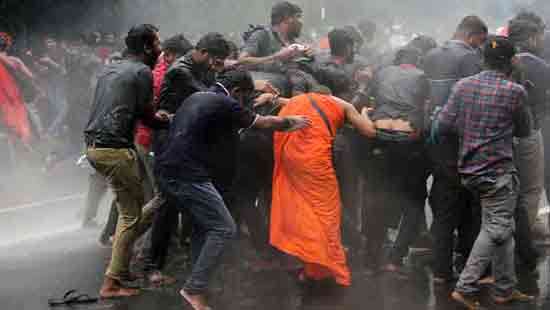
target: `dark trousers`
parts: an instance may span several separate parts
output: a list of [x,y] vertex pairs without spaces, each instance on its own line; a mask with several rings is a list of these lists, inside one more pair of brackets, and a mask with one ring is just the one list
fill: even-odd
[[184,238],[191,235],[191,228],[190,219],[188,212],[184,212],[175,205],[173,200],[165,199],[162,194],[158,193],[148,204],[158,204],[155,210],[150,236],[150,246],[146,253],[146,258],[145,271],[162,270],[165,266],[167,260],[168,252],[172,238],[177,231],[180,215],[181,213],[182,232],[179,238]]
[[[235,178],[232,182],[230,190],[232,199],[225,199],[233,216],[238,224],[245,223],[248,229],[250,241],[255,250],[265,258],[269,258],[274,252],[268,241],[270,236],[268,230],[271,201],[271,191],[273,168],[273,149],[272,132],[266,132],[259,130],[249,130],[241,136],[241,142],[239,146],[239,152]],[[225,186],[219,186],[218,189],[224,187],[230,189]]]
[[516,231],[514,236],[515,240],[518,263],[529,270],[535,270],[540,254],[536,248],[532,236],[532,232],[528,212],[524,205],[518,204],[515,210]]
[[425,225],[424,209],[426,194],[426,179],[428,171],[422,144],[415,143],[385,142],[373,140],[368,145],[368,158],[365,164],[366,169],[365,174],[368,195],[363,214],[363,231],[367,239],[366,263],[371,266],[380,264],[387,233],[387,228],[398,225],[400,218],[402,218],[400,229],[397,239],[391,251],[391,260],[397,264],[408,252],[409,247],[416,239]]
[[191,240],[193,268],[184,288],[190,294],[203,294],[208,287],[209,279],[217,266],[225,248],[228,242],[233,239],[236,233],[236,225],[224,202],[222,196],[211,182],[181,182],[174,180],[159,179],[159,186],[161,191],[169,201],[186,210],[190,213],[193,229]]
[[354,131],[348,128],[344,128],[341,132],[337,134],[334,143],[334,164],[340,191],[342,206],[342,235],[343,243],[352,250],[361,248],[361,237],[359,229],[360,225],[360,208],[361,204],[360,197],[360,174],[356,173],[359,165],[356,155],[353,143],[354,139],[359,138]]
[[455,231],[458,231],[458,241],[456,249],[465,262],[478,235],[481,223],[481,217],[479,204],[468,189],[464,187],[461,183],[456,166],[456,153],[452,153],[454,148],[450,145],[433,145],[429,147],[431,160],[433,164],[432,169],[433,182],[430,194],[429,200],[433,215],[433,222],[431,230],[434,240],[434,262],[433,271],[436,276],[450,279],[453,275],[453,255],[455,248]]

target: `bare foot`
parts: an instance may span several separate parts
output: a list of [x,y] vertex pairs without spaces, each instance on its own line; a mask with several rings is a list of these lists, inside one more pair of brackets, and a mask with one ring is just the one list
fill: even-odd
[[127,288],[123,286],[118,280],[112,279],[106,276],[99,294],[101,298],[106,299],[124,297],[129,297],[139,295],[140,291],[139,289]]
[[491,276],[490,276],[483,278],[478,281],[478,285],[491,285],[495,283],[495,278]]
[[204,295],[198,295],[189,294],[183,289],[180,290],[180,295],[183,297],[186,302],[192,306],[194,310],[211,310],[211,309],[206,303],[206,299]]
[[126,288],[121,287],[119,288],[101,289],[100,292],[100,297],[103,299],[108,299],[124,297],[129,297],[136,296],[140,294],[140,290],[138,289]]

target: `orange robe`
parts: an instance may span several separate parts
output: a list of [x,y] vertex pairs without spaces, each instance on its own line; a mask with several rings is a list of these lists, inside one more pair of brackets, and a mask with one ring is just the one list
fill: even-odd
[[5,127],[9,129],[19,137],[24,143],[29,143],[31,139],[31,127],[23,97],[15,79],[6,67],[7,65],[0,60],[0,119],[4,124]]
[[[274,155],[275,159],[270,230],[270,243],[278,249],[303,261],[305,265],[304,271],[307,278],[318,280],[332,277],[338,284],[346,286],[351,285],[351,277],[341,239],[340,225],[341,221],[341,209],[340,194],[336,175],[332,162],[332,144],[334,140],[317,111],[313,108],[306,95],[302,95],[293,98],[282,110],[279,115],[306,115],[312,120],[312,127],[296,132],[274,134]],[[343,109],[328,95],[310,94],[325,113],[330,121],[333,132],[342,126],[345,118]]]

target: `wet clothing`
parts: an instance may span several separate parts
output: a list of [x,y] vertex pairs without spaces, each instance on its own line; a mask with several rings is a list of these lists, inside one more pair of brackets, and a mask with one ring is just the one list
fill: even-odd
[[191,238],[192,271],[184,286],[185,291],[192,294],[204,294],[208,288],[209,280],[215,270],[228,242],[235,237],[237,230],[236,225],[218,189],[210,182],[188,182],[170,178],[159,180],[159,186],[171,205],[177,206],[180,210],[185,210],[191,214],[193,231]]
[[497,175],[516,172],[513,158],[512,141],[514,135],[524,137],[530,133],[530,115],[524,104],[527,95],[523,87],[507,79],[505,75],[494,71],[485,71],[477,75],[462,80],[456,84],[447,103],[439,115],[438,120],[439,129],[443,131],[452,131],[458,133],[460,148],[458,162],[460,174],[468,176]]
[[170,204],[187,211],[192,215],[193,234],[191,238],[193,267],[191,274],[185,285],[186,291],[195,294],[202,293],[207,289],[209,277],[217,265],[226,243],[234,237],[237,229],[235,223],[228,210],[222,197],[223,189],[213,183],[229,184],[233,177],[236,153],[239,140],[238,135],[239,129],[252,127],[256,119],[256,114],[242,107],[221,84],[217,84],[207,92],[199,92],[189,97],[178,110],[172,122],[166,150],[156,158],[155,167],[157,172],[160,191]]
[[106,66],[100,74],[93,101],[92,113],[85,130],[86,144],[106,148],[134,148],[134,136],[137,120],[141,119],[154,127],[161,125],[154,121],[152,105],[153,96],[152,85],[152,76],[150,68],[143,63],[131,60],[124,60],[119,63],[114,63]]
[[214,84],[213,76],[209,72],[208,67],[204,65],[195,63],[192,57],[192,52],[189,52],[188,54],[178,59],[173,63],[165,74],[159,97],[159,109],[164,110],[170,113],[175,113],[183,102],[192,94],[199,91],[204,91]]
[[334,138],[319,113],[311,104],[308,96],[314,98],[320,108],[326,115],[333,132],[342,127],[345,119],[344,109],[329,96],[314,94],[295,96],[280,112],[279,116],[296,115],[303,115],[311,118],[312,126],[299,132],[274,134],[274,144],[275,164],[274,168],[270,234],[270,243],[280,250],[301,260],[305,265],[304,271],[306,277],[317,280],[331,278],[341,285],[347,286],[351,284],[351,277],[341,239],[340,225],[341,221],[341,208],[340,193],[336,174],[333,166],[332,145]]
[[229,96],[229,94],[221,84],[217,84],[207,92],[199,92],[186,99],[178,110],[172,122],[168,142],[165,151],[156,158],[155,167],[158,171],[158,175],[183,181],[194,182],[211,182],[221,180],[229,181],[233,179],[236,155],[239,139],[238,133],[239,129],[252,127],[256,119],[256,114],[242,107],[239,102]]
[[376,106],[371,116],[371,120],[394,119],[399,119],[409,121],[413,128],[420,130],[424,128],[424,108],[426,101],[429,96],[429,84],[424,72],[411,65],[403,65],[399,66],[390,66],[382,69],[376,73],[373,82],[373,95],[375,98]]
[[142,235],[149,226],[152,220],[154,210],[150,209],[142,210],[144,199],[142,184],[142,179],[140,175],[138,159],[136,151],[132,149],[114,148],[101,148],[89,147],[87,151],[87,157],[91,164],[106,180],[110,184],[115,196],[118,217],[111,259],[106,272],[106,276],[113,279],[121,281],[128,279],[130,272],[130,262],[133,244],[138,237]]

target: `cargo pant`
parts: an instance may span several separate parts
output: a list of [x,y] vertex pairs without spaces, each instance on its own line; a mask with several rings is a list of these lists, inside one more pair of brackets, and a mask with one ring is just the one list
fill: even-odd
[[509,295],[515,287],[517,282],[515,271],[514,257],[515,241],[513,236],[515,229],[515,212],[518,196],[519,184],[518,177],[513,173],[494,177],[479,177],[475,179],[463,179],[464,185],[478,197],[481,203],[482,221],[480,233],[474,244],[466,265],[460,276],[456,289],[460,293],[469,295],[477,293],[479,289],[477,283],[491,262],[495,279],[493,295],[503,297]]
[[111,260],[106,272],[106,276],[119,281],[128,278],[132,246],[135,241],[147,228],[150,225],[152,217],[152,210],[146,209],[142,212],[142,208],[144,204],[144,196],[139,167],[138,159],[135,151],[130,149],[95,148],[90,147],[87,151],[87,155],[91,164],[100,174],[104,176],[114,192],[119,216],[115,234]]

